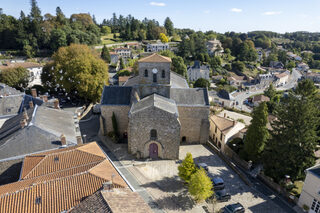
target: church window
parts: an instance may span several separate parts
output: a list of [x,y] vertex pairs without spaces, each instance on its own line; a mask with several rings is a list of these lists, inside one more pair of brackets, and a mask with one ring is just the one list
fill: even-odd
[[157,130],[153,129],[150,131],[150,139],[152,140],[156,140],[157,138]]
[[146,77],[148,77],[148,70],[146,68],[144,75]]
[[153,82],[156,83],[157,81],[157,74],[153,74]]
[[165,70],[162,70],[162,78],[165,78]]

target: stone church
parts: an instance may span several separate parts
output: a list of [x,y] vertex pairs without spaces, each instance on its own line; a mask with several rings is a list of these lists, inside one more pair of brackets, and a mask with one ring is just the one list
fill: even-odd
[[182,76],[170,71],[171,63],[171,59],[157,54],[154,54],[138,60],[139,74],[128,79],[123,86],[105,86],[101,98],[101,108],[100,131],[101,135],[106,135],[113,130],[112,117],[114,112],[117,122],[118,130],[121,137],[127,137],[128,141],[128,149],[129,153],[133,154],[138,158],[150,158],[177,159],[179,156],[179,145],[182,143],[205,143],[209,135],[209,106],[208,93],[207,89],[199,88],[189,88],[187,81]]

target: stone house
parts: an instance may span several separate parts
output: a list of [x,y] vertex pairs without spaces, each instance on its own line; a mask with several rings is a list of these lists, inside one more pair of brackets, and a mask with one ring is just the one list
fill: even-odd
[[207,41],[207,45],[206,43],[208,54],[210,55],[221,56],[224,52],[222,45],[220,41],[216,39],[212,40]]
[[127,58],[131,58],[131,50],[130,48],[120,47],[119,48],[115,48],[114,50],[120,57]]
[[223,152],[224,152],[226,144],[232,139],[238,135],[240,131],[244,129],[245,128],[245,124],[226,118],[226,114],[222,117],[215,115],[210,116],[210,136],[216,146]]
[[205,65],[201,65],[200,62],[201,61],[195,61],[193,66],[189,66],[187,70],[188,78],[190,82],[195,81],[199,79],[200,78],[207,79],[205,80],[210,80],[210,70],[209,66]]
[[303,71],[304,72],[309,70],[309,67],[306,63],[302,62],[303,63],[299,63],[297,66],[297,68],[299,71]]
[[286,72],[283,72],[279,74],[275,74],[275,85],[277,86],[281,86],[285,84],[289,81],[290,72],[288,71],[284,71]]
[[253,105],[256,107],[260,105],[260,103],[265,102],[271,101],[270,100],[270,98],[266,96],[262,95],[257,95],[253,97],[252,100]]
[[145,52],[157,52],[166,50],[170,50],[170,47],[168,43],[149,43],[151,44],[147,44],[146,50],[148,50]]
[[299,198],[298,204],[300,207],[307,206],[309,209],[309,213],[319,213],[320,211],[320,164],[317,165],[306,170],[306,176],[303,187],[302,191]]
[[240,76],[233,73],[232,74],[231,76],[227,78],[228,83],[232,86],[236,86],[237,88],[242,86],[245,83],[247,83],[247,79],[246,76]]
[[179,146],[181,142],[188,143],[206,143],[209,133],[209,106],[208,93],[207,89],[193,88],[189,88],[187,82],[182,76],[170,71],[171,63],[171,59],[157,54],[153,54],[139,60],[139,75],[129,78],[124,85],[120,87],[112,86],[105,86],[103,92],[101,100],[101,109],[100,134],[105,135],[113,131],[112,119],[112,115],[115,114],[120,137],[128,137],[128,151],[139,158],[150,158],[177,159],[179,156]]
[[309,79],[313,81],[315,83],[320,83],[320,73],[311,72],[307,72],[304,76],[305,79]]
[[110,56],[110,64],[117,64],[119,59],[119,55],[115,52],[109,52]]

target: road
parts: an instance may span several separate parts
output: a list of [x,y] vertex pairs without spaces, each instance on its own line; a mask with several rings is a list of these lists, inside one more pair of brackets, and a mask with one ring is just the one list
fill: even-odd
[[[262,88],[258,88],[259,85],[256,85],[256,87],[252,87],[252,90],[245,92],[240,92],[232,94],[232,97],[233,95],[235,101],[238,102],[238,105],[236,105],[236,108],[247,112],[251,112],[252,110],[242,103],[251,96],[263,93],[266,88],[267,90],[267,87]],[[294,69],[293,70],[289,78],[289,82],[282,87],[280,87],[276,88],[277,91],[281,91],[288,90],[294,88],[297,83],[299,78],[302,76],[300,72],[298,70]]]

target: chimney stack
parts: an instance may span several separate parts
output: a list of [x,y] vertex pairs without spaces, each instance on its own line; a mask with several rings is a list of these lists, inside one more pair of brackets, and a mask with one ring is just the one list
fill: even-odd
[[60,109],[59,102],[59,100],[57,99],[55,99],[54,104],[54,108],[56,109]]
[[76,137],[77,141],[78,146],[79,145],[83,144],[82,137],[80,136],[78,136]]
[[113,190],[113,185],[112,181],[107,181],[109,182],[104,182],[103,185],[103,190],[108,191],[109,191],[109,192]]
[[25,120],[28,120],[29,119],[26,109],[24,109],[23,116]]
[[43,95],[42,98],[45,103],[48,102],[48,96],[47,95]]
[[21,129],[22,128],[24,128],[27,124],[27,123],[26,119],[22,119],[20,122]]
[[65,135],[63,134],[61,134],[60,139],[62,146],[65,146],[67,144]]
[[32,88],[31,91],[32,97],[35,98],[37,97],[37,90],[34,88]]
[[224,118],[226,118],[226,113],[224,113]]
[[29,101],[29,106],[30,108],[34,108],[34,106],[33,101]]

